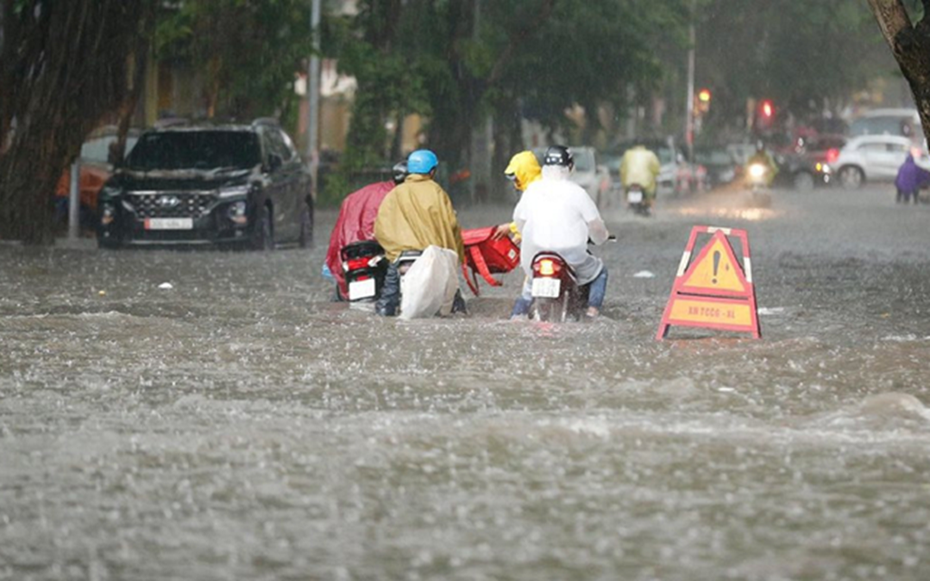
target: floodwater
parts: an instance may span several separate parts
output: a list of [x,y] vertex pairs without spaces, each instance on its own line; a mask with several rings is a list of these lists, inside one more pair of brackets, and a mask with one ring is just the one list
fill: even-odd
[[[555,325],[506,320],[521,279],[516,272],[469,302],[470,316],[416,321],[385,320],[328,301],[332,289],[319,273],[334,213],[319,213],[316,249],[253,253],[145,251],[100,252],[89,243],[43,250],[0,245],[0,580],[543,579],[651,580],[718,579],[772,580],[927,579],[930,555],[930,206],[897,207],[888,186],[859,191],[774,192],[771,208],[746,208],[741,197],[715,194],[663,203],[653,219],[610,216],[609,225],[620,241],[599,249],[611,270],[604,316],[596,322]],[[763,336],[673,328],[666,342],[653,340],[692,224],[747,228]],[[507,221],[510,207],[460,211],[466,228]]]

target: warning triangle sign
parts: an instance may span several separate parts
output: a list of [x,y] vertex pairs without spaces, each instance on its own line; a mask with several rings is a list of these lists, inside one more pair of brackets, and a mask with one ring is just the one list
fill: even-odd
[[[704,226],[694,226],[685,250],[656,338],[660,340],[665,338],[671,326],[699,327],[726,331],[749,332],[755,338],[761,338],[750,262],[748,236],[745,230]],[[697,238],[701,234],[711,234],[710,238],[693,261],[691,260]],[[743,255],[741,264],[736,258],[729,240],[731,236],[740,239]]]
[[687,270],[681,284],[681,290],[686,292],[690,290],[701,291],[701,294],[711,294],[715,291],[721,291],[725,294],[737,293],[745,294],[748,284],[729,244],[722,232],[718,231],[713,235],[710,243],[706,245],[698,257]]

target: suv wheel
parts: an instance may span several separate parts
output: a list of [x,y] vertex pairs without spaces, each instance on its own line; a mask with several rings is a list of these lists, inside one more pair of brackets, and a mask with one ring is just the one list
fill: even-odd
[[309,202],[304,204],[300,217],[300,233],[299,244],[300,248],[311,248],[313,245],[313,212],[311,203]]
[[838,176],[839,182],[845,189],[858,189],[863,185],[865,178],[863,171],[859,168],[854,166],[846,166],[840,169]]
[[252,234],[251,247],[254,250],[273,250],[274,244],[271,214],[268,207],[264,205],[259,209],[257,220]]

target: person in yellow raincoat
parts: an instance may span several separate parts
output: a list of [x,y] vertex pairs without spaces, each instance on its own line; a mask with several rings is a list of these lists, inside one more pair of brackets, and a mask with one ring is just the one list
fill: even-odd
[[[449,195],[433,180],[439,161],[431,150],[417,150],[410,154],[407,161],[408,176],[404,182],[393,189],[382,201],[374,226],[374,236],[384,249],[389,265],[380,297],[376,303],[376,314],[383,316],[395,316],[400,302],[400,275],[396,263],[403,251],[421,251],[432,245],[452,250],[457,253],[460,263],[464,261],[465,254],[461,231]],[[464,300],[457,292],[453,312],[465,311]]]
[[652,207],[655,198],[657,186],[657,178],[660,171],[660,162],[656,154],[642,145],[637,145],[624,153],[620,166],[620,174],[621,182],[625,193],[632,185],[638,185],[643,189],[644,201],[647,209]]
[[[508,180],[510,180],[517,191],[522,193],[531,184],[541,178],[542,170],[534,153],[527,150],[516,154],[512,157],[504,173]],[[511,235],[515,242],[519,242],[520,234],[514,222],[499,225],[496,232],[497,239],[506,235]]]

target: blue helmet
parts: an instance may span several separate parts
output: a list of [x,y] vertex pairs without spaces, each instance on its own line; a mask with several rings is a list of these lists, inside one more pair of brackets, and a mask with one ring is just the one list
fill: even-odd
[[429,174],[438,164],[438,159],[432,151],[424,149],[413,151],[408,157],[407,164],[407,171],[411,174]]

